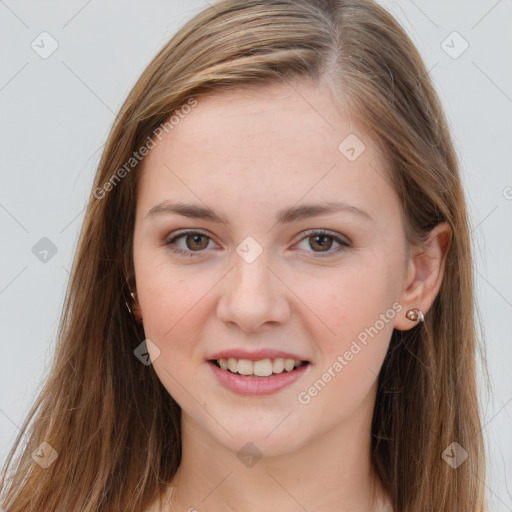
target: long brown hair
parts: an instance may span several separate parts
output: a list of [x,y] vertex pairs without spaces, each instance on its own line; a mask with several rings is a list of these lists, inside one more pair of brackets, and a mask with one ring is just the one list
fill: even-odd
[[[342,94],[353,116],[369,129],[388,159],[391,181],[400,199],[407,239],[414,244],[439,222],[446,221],[454,231],[442,286],[424,323],[404,332],[395,330],[379,377],[372,429],[373,462],[397,512],[484,512],[484,451],[475,377],[476,351],[472,262],[466,206],[456,158],[443,109],[420,56],[407,35],[390,14],[371,0],[220,0],[196,15],[163,47],[143,73],[123,105],[106,143],[87,207],[64,304],[54,359],[48,378],[10,452],[2,474],[3,505],[9,511],[142,511],[161,494],[177,471],[181,456],[180,408],[159,381],[152,367],[142,364],[133,353],[145,336],[141,325],[136,324],[124,304],[129,298],[126,276],[133,277],[132,248],[138,174],[135,165],[125,167],[135,151],[145,145],[157,128],[194,97],[200,106],[202,95],[295,78],[328,79],[335,94]],[[445,462],[441,454],[454,441],[468,453],[468,459],[455,469]],[[55,462],[45,469],[33,461],[32,454],[45,441],[59,454]],[[20,455],[12,462],[18,447],[23,444]]]

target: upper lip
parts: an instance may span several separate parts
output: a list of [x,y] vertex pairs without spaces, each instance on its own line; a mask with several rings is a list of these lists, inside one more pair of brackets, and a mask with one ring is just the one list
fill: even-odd
[[253,361],[267,359],[274,359],[278,358],[291,359],[298,361],[306,361],[308,360],[296,354],[279,350],[262,348],[257,350],[251,350],[240,348],[232,348],[215,353],[208,357],[208,360],[215,360],[232,358],[239,359],[245,359]]

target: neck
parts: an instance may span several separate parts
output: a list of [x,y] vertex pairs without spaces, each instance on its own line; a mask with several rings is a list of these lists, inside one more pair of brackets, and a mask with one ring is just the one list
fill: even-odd
[[247,512],[261,512],[277,508],[282,512],[302,510],[318,510],[350,512],[363,512],[388,510],[389,504],[381,483],[371,464],[370,415],[366,414],[351,419],[351,426],[340,425],[292,451],[280,455],[264,456],[246,465],[237,457],[237,453],[212,439],[192,418],[184,413],[182,417],[182,461],[178,472],[172,482],[172,510],[191,511],[206,509],[212,512],[231,510],[243,510]]

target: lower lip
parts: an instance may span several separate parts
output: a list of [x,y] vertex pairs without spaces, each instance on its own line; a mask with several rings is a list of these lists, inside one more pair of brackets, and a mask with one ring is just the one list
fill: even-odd
[[308,370],[309,364],[304,364],[291,372],[283,371],[282,373],[267,377],[244,376],[224,370],[212,362],[208,362],[208,364],[221,384],[230,390],[236,393],[249,396],[264,395],[275,393],[297,381]]

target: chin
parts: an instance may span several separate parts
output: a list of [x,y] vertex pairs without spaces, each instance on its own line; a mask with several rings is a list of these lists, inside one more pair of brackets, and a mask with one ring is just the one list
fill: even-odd
[[224,435],[218,441],[240,458],[246,455],[254,455],[257,457],[273,457],[282,456],[295,451],[302,446],[305,441],[297,438],[297,431],[292,432],[282,426],[275,428],[283,418],[275,422],[273,428],[268,428],[267,424],[262,425],[259,429],[253,424],[250,428],[244,427],[237,428],[226,423],[226,429],[234,436]]

